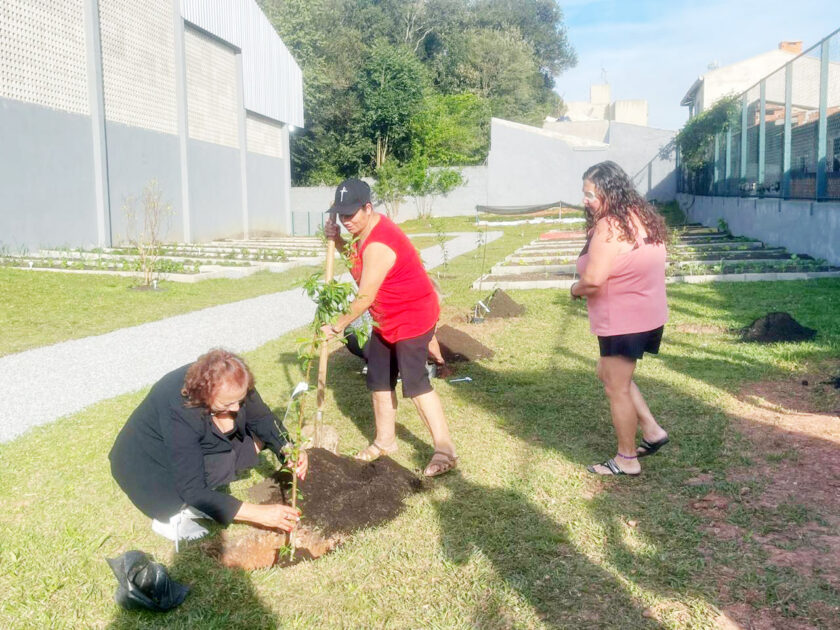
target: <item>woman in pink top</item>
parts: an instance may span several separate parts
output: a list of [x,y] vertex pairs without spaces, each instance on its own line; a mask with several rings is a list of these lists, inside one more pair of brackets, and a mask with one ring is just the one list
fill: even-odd
[[[668,435],[655,420],[633,378],[636,362],[645,352],[658,353],[664,326],[668,315],[665,290],[665,244],[666,230],[663,218],[638,194],[626,173],[613,161],[605,161],[589,168],[583,175],[584,203],[588,217],[588,240],[576,264],[580,279],[569,288],[573,298],[586,297],[591,331],[598,336],[600,351],[597,373],[604,386],[610,404],[612,420],[618,439],[617,455],[603,463],[587,467],[587,471],[601,475],[638,475],[641,469],[637,458],[653,454],[668,442]],[[636,432],[641,425],[642,443],[636,448]]]

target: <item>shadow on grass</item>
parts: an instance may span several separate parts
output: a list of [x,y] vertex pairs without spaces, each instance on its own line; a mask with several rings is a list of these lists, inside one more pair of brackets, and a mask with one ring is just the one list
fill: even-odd
[[[444,552],[450,561],[462,566],[476,557],[486,558],[506,585],[531,605],[539,619],[549,627],[664,627],[656,621],[643,617],[643,606],[629,594],[625,585],[576,550],[570,539],[567,525],[560,525],[517,490],[483,486],[464,479],[457,470],[438,481],[451,490],[450,497],[432,503],[438,513]],[[504,601],[505,590],[489,589],[475,607],[473,625],[479,628],[516,626],[519,620],[509,617],[511,605]]]
[[190,587],[190,592],[185,600],[179,607],[165,613],[157,613],[145,611],[126,611],[114,604],[117,611],[107,628],[117,630],[159,628],[169,630],[176,628],[193,629],[213,629],[246,628],[258,630],[272,630],[281,626],[275,614],[264,606],[254,590],[249,574],[241,569],[228,569],[203,553],[196,542],[191,542],[176,555],[168,568],[171,578]]

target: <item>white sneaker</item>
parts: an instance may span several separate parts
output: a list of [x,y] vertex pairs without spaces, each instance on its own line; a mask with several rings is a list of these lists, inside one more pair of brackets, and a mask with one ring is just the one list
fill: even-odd
[[190,506],[186,506],[180,513],[184,518],[192,520],[197,519],[203,519],[212,520],[212,518],[205,513],[195,508]]
[[168,524],[153,518],[152,524],[152,528],[154,532],[168,539],[176,542],[177,545],[178,540],[193,540],[201,538],[207,534],[209,530],[194,522],[189,518],[184,518],[180,512],[172,517]]

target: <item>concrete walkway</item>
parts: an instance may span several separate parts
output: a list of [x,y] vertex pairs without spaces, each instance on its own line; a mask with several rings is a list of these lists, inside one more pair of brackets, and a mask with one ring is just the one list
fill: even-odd
[[[315,306],[300,288],[217,306],[95,336],[64,342],[11,355],[0,358],[0,380],[6,413],[0,424],[0,443],[8,441],[29,429],[77,412],[94,403],[149,386],[167,372],[192,361],[210,348],[220,346],[239,353],[247,352],[312,321]],[[475,233],[459,233],[445,244],[448,260],[475,249],[478,245]],[[440,245],[422,250],[421,255],[428,270],[443,263],[444,257]],[[503,232],[487,232],[488,243],[502,236]]]

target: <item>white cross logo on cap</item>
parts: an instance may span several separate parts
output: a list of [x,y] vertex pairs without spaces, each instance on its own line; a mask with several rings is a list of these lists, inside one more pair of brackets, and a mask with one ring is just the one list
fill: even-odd
[[340,198],[340,202],[343,202],[343,196],[347,191],[346,187],[341,187],[343,188],[339,191],[341,195]]

